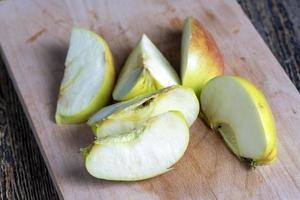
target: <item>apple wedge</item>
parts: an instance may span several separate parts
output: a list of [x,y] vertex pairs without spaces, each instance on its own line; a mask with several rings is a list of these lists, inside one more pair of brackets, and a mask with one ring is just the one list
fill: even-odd
[[127,100],[140,95],[144,95],[152,92],[158,89],[174,85],[178,85],[180,81],[175,71],[169,63],[161,53],[150,40],[146,35],[143,35],[137,45],[129,56],[120,74],[113,93],[113,99],[118,101],[122,101]]
[[173,110],[181,112],[185,118],[190,127],[196,119],[199,113],[199,102],[193,90],[189,88],[187,88],[180,86],[172,86],[157,91],[153,93],[142,97],[138,97],[133,99],[108,106],[102,109],[94,115],[88,120],[88,123],[92,128],[98,138],[105,137],[114,133],[115,132],[119,132],[115,129],[123,130],[134,127],[151,117]]
[[65,64],[65,70],[63,79],[60,88],[55,118],[57,123],[79,123],[84,122],[95,112],[105,105],[110,99],[115,77],[115,71],[111,52],[106,42],[99,36],[97,34],[85,29],[79,28],[73,28],[71,35],[69,48]]
[[147,179],[159,175],[168,171],[183,155],[188,146],[189,138],[189,129],[184,117],[180,112],[172,111],[154,117],[147,120],[143,123],[133,129],[120,132],[96,141],[86,149],[82,149],[82,153],[85,159],[85,165],[88,172],[93,176],[100,179],[123,181],[133,181]]
[[236,76],[219,76],[209,81],[202,90],[200,100],[201,104],[200,108],[203,116],[208,125],[213,129],[219,132],[230,149],[240,158],[250,162],[252,166],[266,164],[272,161],[276,158],[277,151],[276,138],[276,128],[271,110],[264,96],[253,84],[246,80]]
[[182,39],[181,58],[181,80],[183,86],[191,87],[195,91],[197,96],[199,96],[202,88],[206,82],[215,77],[223,74],[224,68],[224,64],[222,56],[218,47],[212,36],[197,20],[192,17],[187,17],[184,23],[184,27]]

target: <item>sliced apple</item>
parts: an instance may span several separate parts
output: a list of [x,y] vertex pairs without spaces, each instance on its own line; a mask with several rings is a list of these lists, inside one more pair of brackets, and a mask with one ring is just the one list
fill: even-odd
[[220,76],[209,81],[203,89],[200,97],[201,107],[201,111],[206,121],[212,129],[217,130],[222,136],[229,148],[240,158],[247,160],[253,165],[267,164],[275,159],[277,150],[276,139],[276,130],[274,121],[271,110],[264,96],[253,84],[246,80],[236,76]]
[[115,77],[115,71],[111,52],[106,42],[99,36],[97,34],[85,29],[79,28],[73,28],[71,35],[70,44],[65,64],[65,70],[63,79],[60,88],[55,118],[57,123],[77,123],[84,122],[96,111],[105,106],[109,99],[110,99]]
[[198,97],[202,88],[206,82],[215,77],[223,74],[224,69],[224,65],[222,56],[218,47],[212,36],[197,20],[192,17],[188,17],[185,21],[182,39],[181,58],[181,77],[183,86],[191,87],[196,93]]
[[151,117],[173,110],[181,112],[185,118],[190,127],[196,119],[198,115],[199,111],[199,103],[197,97],[192,89],[179,86],[172,86],[167,88],[159,90],[153,93],[143,97],[138,97],[128,101],[122,102],[108,106],[102,109],[93,116],[88,120],[88,124],[92,127],[97,137],[105,137],[117,131],[110,131],[112,130],[121,129],[121,130],[129,128],[136,126]]
[[146,120],[144,123],[130,130],[111,135],[96,141],[89,147],[82,150],[85,160],[85,165],[88,172],[93,176],[100,179],[126,181],[142,180],[156,176],[166,172],[182,157],[188,145],[189,137],[189,129],[184,118],[180,112],[171,111]]
[[120,74],[114,90],[113,95],[114,100],[120,101],[127,100],[140,95],[144,95],[152,92],[158,89],[170,86],[179,84],[179,79],[175,71],[166,59],[150,40],[146,35],[143,35],[137,45],[129,56]]

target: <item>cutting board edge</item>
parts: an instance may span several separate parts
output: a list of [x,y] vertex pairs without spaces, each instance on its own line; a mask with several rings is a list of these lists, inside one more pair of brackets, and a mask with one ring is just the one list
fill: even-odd
[[40,140],[33,122],[31,117],[23,98],[22,94],[21,94],[14,76],[11,70],[11,68],[9,62],[6,57],[5,53],[1,44],[0,45],[0,55],[6,67],[6,69],[8,72],[9,76],[12,81],[13,86],[17,94],[19,100],[21,104],[23,110],[25,114],[31,129],[33,133],[35,139],[38,145],[38,147],[45,162],[46,167],[50,175],[51,179],[54,184],[55,188],[56,189],[58,193],[59,199],[65,199],[63,198],[63,194],[62,192],[55,176],[54,173],[51,168],[50,163],[45,152]]

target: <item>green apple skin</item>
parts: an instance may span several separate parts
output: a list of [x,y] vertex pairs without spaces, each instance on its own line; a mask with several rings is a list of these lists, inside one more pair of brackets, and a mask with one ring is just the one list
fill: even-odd
[[[79,28],[73,28],[72,32],[83,32],[88,34],[100,43],[104,49],[104,56],[105,62],[103,80],[99,89],[95,94],[94,98],[84,108],[78,112],[70,115],[66,114],[60,112],[58,108],[55,115],[55,119],[57,124],[63,124],[78,123],[87,122],[88,118],[101,108],[107,104],[111,98],[111,95],[115,79],[115,71],[113,59],[112,54],[108,45],[104,39],[95,33],[85,29]],[[64,89],[61,84],[61,87],[58,99],[59,104],[60,98],[65,94]],[[66,68],[70,66],[66,62]]]
[[120,123],[123,124],[121,130],[126,129],[126,127],[130,127],[135,126],[140,123],[151,117],[173,110],[180,111],[184,116],[189,126],[191,126],[196,119],[199,113],[199,102],[193,90],[182,86],[173,86],[156,91],[151,94],[145,96],[141,96],[133,99],[108,106],[102,109],[89,119],[88,123],[92,128],[97,137],[105,137],[111,134],[111,130],[115,130],[115,126],[121,127]]
[[113,93],[113,99],[117,101],[123,101],[131,99],[135,97],[148,94],[153,92],[159,89],[179,84],[180,82],[179,78],[174,69],[162,54],[146,35],[144,34],[134,49],[129,56],[124,66],[121,71],[119,76],[115,87]]
[[224,69],[224,63],[222,54],[212,36],[195,18],[191,17],[187,17],[184,24],[184,29],[182,38],[181,59],[181,73],[182,85],[194,89],[197,96],[199,96],[202,88],[209,80],[219,75],[223,75]]
[[97,140],[93,144],[86,148],[81,150],[85,160],[85,165],[88,172],[93,176],[100,179],[119,181],[138,181],[154,177],[169,171],[174,164],[183,156],[187,148],[189,140],[189,129],[184,117],[180,112],[172,111],[148,119],[137,127],[128,132],[119,133],[118,135],[111,135],[102,139]]
[[213,129],[219,132],[230,149],[241,159],[248,161],[252,166],[268,164],[276,159],[277,151],[277,139],[275,122],[271,110],[263,93],[256,88],[252,83],[240,77],[234,76],[219,76],[209,81],[204,87],[200,97],[201,107],[200,105],[201,114],[208,125]]

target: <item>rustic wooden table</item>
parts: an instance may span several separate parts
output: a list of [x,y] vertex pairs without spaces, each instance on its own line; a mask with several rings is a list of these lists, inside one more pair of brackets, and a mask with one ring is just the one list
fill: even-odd
[[[22,108],[2,60],[0,58],[0,160],[0,195],[1,199],[29,199],[33,200],[38,199],[58,199],[58,196],[53,185],[34,137]],[[250,0],[239,0],[240,4],[252,22],[281,64],[288,75],[300,92],[300,13],[300,0],[267,0],[257,1],[254,3]]]

